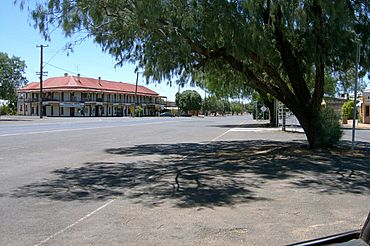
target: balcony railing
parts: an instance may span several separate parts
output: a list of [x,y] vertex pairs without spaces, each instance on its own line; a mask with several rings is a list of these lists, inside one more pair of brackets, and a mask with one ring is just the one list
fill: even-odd
[[28,98],[23,101],[27,102],[37,102],[40,100],[37,98]]
[[52,98],[54,97],[47,97],[43,98],[43,101],[60,101],[60,99],[58,98],[54,98],[56,97]]
[[[80,98],[74,96],[72,97],[57,98],[55,97],[45,97],[44,96],[43,101],[48,101],[69,102],[82,102],[80,103],[89,102],[96,102],[113,103],[132,104],[136,103],[135,102],[134,98],[131,98],[111,100],[100,98],[90,98],[86,97]],[[145,100],[140,100],[136,101],[138,105],[139,104],[154,104],[165,105],[165,101],[161,100],[149,99]],[[26,102],[37,102],[40,100],[39,99],[35,97],[36,98],[29,98],[23,100]]]

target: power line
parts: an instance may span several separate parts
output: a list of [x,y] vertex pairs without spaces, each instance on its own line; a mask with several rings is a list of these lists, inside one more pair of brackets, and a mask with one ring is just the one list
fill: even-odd
[[46,65],[46,64],[50,64],[49,63],[52,59],[56,57],[57,54],[61,52],[64,48],[59,49],[47,62],[44,62],[44,66],[43,67],[47,66]]
[[68,70],[64,68],[62,68],[58,66],[51,64],[47,62],[45,62],[45,64],[60,70],[70,73],[76,75],[77,75],[79,74],[73,71]]

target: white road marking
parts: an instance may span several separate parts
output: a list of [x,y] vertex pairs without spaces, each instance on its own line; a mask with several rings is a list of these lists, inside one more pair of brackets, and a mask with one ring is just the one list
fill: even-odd
[[221,137],[225,135],[229,132],[230,132],[231,129],[230,129],[226,131],[220,135],[214,138],[208,142],[207,143],[207,144],[211,142],[215,141]]
[[[226,131],[220,135],[216,137],[208,142],[206,143],[209,143],[215,141],[228,133],[232,131],[243,131],[247,129],[245,128],[236,127],[232,128]],[[252,131],[259,130],[260,130],[260,128],[247,128],[250,129],[255,129]],[[240,124],[239,122],[239,126],[244,124],[244,122],[241,122]]]
[[234,132],[256,132],[273,131],[278,131],[281,129],[277,128],[232,128],[234,129],[230,129],[229,131]]
[[106,203],[93,211],[90,213],[81,218],[75,222],[71,224],[59,231],[48,237],[42,241],[34,245],[37,246],[41,245],[47,242],[57,236],[57,235],[61,234],[67,230],[71,228],[81,222],[88,218],[99,211],[100,210],[104,208],[109,205],[116,200],[118,198],[111,200]]
[[101,126],[93,127],[65,129],[48,130],[42,131],[29,132],[19,133],[4,134],[0,135],[0,137],[14,136],[27,135],[39,134],[46,133],[62,132],[71,131],[89,130],[96,129],[113,128],[129,126],[147,125],[154,124],[173,123],[180,122],[180,120],[176,121],[158,122],[156,122],[138,123],[132,124],[119,125],[111,126]]
[[[42,241],[34,245],[34,246],[38,246],[43,244],[54,238],[59,235],[63,233],[69,229],[73,227],[79,223],[85,220],[91,216],[96,213],[100,210],[108,206],[112,203],[118,199],[119,198],[114,198],[116,199],[113,199],[104,204],[90,213],[79,219],[75,222],[62,229],[59,231],[48,237]],[[226,134],[231,130],[235,128],[233,128],[228,130],[216,137],[206,143],[206,144],[215,141]],[[179,160],[183,160],[189,156],[187,155],[182,158]],[[243,123],[243,122],[239,124],[240,125],[244,124]],[[162,122],[157,122],[160,123],[164,123]]]

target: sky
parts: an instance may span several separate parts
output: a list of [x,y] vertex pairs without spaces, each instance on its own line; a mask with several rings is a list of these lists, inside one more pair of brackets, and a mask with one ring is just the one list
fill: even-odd
[[[80,74],[84,77],[96,78],[100,77],[105,80],[118,81],[135,84],[136,79],[136,75],[134,71],[136,65],[130,64],[126,64],[122,67],[115,67],[115,61],[110,55],[102,52],[101,48],[90,39],[84,41],[79,45],[75,46],[73,52],[67,52],[64,48],[67,43],[78,39],[78,36],[71,39],[66,39],[60,30],[53,31],[50,42],[46,42],[38,30],[34,29],[32,21],[27,10],[20,10],[19,6],[13,4],[13,0],[0,0],[0,52],[4,52],[11,56],[16,56],[24,60],[27,66],[25,75],[29,82],[39,82],[39,76],[35,74],[40,71],[40,49],[35,46],[40,45],[49,45],[44,50],[44,62],[46,62],[44,69],[48,73],[44,80],[50,77],[54,77],[63,76],[65,72],[73,75]],[[168,86],[166,82],[146,85],[145,79],[139,75],[138,85],[143,85],[157,92],[162,96],[167,96],[168,101],[174,101],[176,93],[179,89],[177,85]],[[202,89],[189,86],[185,86],[179,90],[196,89],[203,98],[204,94]]]

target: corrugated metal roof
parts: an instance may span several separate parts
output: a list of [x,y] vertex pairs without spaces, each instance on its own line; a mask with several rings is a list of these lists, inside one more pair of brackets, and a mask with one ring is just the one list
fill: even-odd
[[[131,93],[135,93],[135,85],[127,83],[110,81],[106,80],[90,78],[75,76],[64,76],[60,77],[54,77],[46,79],[43,83],[43,89],[46,91],[54,91],[58,90],[63,91],[79,91],[94,92],[117,93],[121,93],[123,92],[133,94]],[[137,86],[137,94],[159,96],[159,94],[152,90],[144,86]],[[20,92],[38,91],[40,84],[37,82],[33,82],[28,84],[24,87],[20,89]]]

